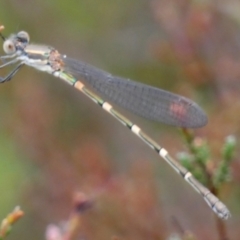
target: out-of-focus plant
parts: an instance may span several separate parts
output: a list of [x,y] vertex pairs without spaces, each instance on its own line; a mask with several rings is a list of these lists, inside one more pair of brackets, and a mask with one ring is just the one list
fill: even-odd
[[15,224],[24,214],[22,210],[21,210],[19,206],[16,206],[14,210],[5,217],[2,221],[0,227],[0,240],[6,239],[5,238],[11,231],[14,223]]
[[[231,135],[226,138],[222,148],[222,157],[218,164],[218,166],[213,169],[212,166],[210,170],[210,168],[213,164],[211,160],[210,150],[207,142],[200,138],[195,138],[193,132],[186,129],[182,129],[182,132],[185,139],[188,147],[191,154],[185,153],[185,152],[178,155],[178,157],[182,164],[184,166],[193,173],[196,178],[210,189],[210,191],[218,197],[220,197],[220,192],[222,185],[230,181],[230,164],[233,159],[236,148],[236,141],[235,137]],[[220,239],[227,239],[227,232],[225,224],[222,220],[216,217],[217,227]]]
[[65,223],[60,225],[60,226],[53,224],[48,225],[45,236],[46,240],[70,240],[77,239],[79,232],[80,227],[83,220],[83,216],[82,214],[87,210],[92,207],[93,203],[91,199],[87,197],[84,193],[80,192],[74,196],[73,206],[72,211],[69,218]]

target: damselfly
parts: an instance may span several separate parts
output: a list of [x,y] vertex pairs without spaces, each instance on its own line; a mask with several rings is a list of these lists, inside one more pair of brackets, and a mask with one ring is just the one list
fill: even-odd
[[205,114],[199,106],[191,100],[179,95],[140,83],[114,76],[102,70],[96,68],[83,62],[72,59],[60,53],[52,47],[44,45],[35,45],[29,43],[30,38],[28,32],[21,31],[16,34],[13,34],[6,38],[0,33],[4,41],[3,46],[6,55],[0,58],[4,62],[0,67],[1,68],[11,65],[16,64],[15,68],[5,77],[0,77],[0,83],[8,81],[15,75],[22,66],[27,65],[48,73],[65,81],[80,91],[96,103],[129,129],[154,150],[178,173],[201,195],[213,211],[221,218],[226,219],[230,216],[230,212],[224,204],[205,187],[192,176],[193,175],[168,154],[167,150],[161,147],[137,126],[117,111],[107,102],[93,92],[94,91],[98,92],[105,98],[136,114],[149,119],[162,122],[174,126],[188,128],[194,128],[204,126],[207,122],[207,118]]

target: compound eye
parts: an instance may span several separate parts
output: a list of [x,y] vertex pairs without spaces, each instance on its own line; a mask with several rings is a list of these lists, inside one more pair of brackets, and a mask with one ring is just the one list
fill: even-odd
[[29,34],[28,33],[24,31],[19,31],[21,32],[17,33],[17,36],[18,40],[24,43],[28,43],[30,40]]
[[6,40],[3,44],[3,49],[6,54],[12,54],[16,52],[16,48],[12,40]]

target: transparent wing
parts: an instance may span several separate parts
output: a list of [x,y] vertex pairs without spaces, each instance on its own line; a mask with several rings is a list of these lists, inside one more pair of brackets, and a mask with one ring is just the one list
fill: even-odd
[[64,71],[71,74],[78,80],[82,82],[88,86],[88,85],[107,99],[128,110],[142,117],[167,124],[180,127],[193,128],[201,127],[207,124],[207,116],[200,107],[196,103],[189,99],[184,97],[164,90],[123,78],[114,76],[102,70],[96,68],[83,62],[65,57],[63,59],[65,66]]

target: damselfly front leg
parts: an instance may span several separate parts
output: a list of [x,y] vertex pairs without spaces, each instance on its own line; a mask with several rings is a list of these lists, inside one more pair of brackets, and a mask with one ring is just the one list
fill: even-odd
[[[12,78],[20,69],[24,64],[25,63],[20,63],[20,64],[16,66],[18,67],[16,67],[5,77],[0,77],[0,83],[3,83],[7,81],[10,81]],[[1,69],[1,65],[0,67]]]

